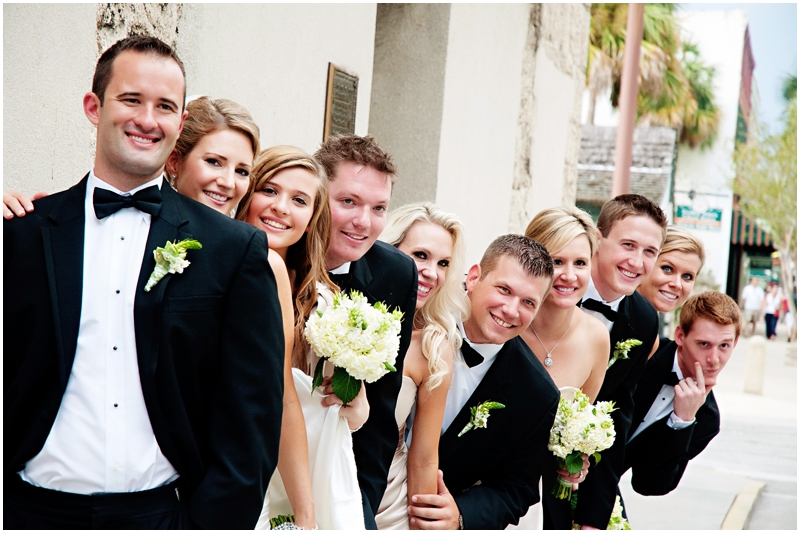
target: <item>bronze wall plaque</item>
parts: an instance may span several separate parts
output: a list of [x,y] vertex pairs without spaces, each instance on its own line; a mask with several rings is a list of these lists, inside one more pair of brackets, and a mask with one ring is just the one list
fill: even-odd
[[327,141],[330,136],[355,134],[355,127],[356,110],[358,87],[358,78],[329,63],[323,142]]

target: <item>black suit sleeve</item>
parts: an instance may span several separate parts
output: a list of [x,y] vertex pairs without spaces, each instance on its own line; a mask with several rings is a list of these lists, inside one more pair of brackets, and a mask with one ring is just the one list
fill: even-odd
[[658,421],[646,429],[634,439],[631,444],[636,443],[635,452],[626,460],[632,469],[632,487],[638,493],[644,495],[666,495],[677,487],[689,461],[698,455],[719,432],[719,416],[707,409],[698,412],[695,423],[688,427],[676,430],[667,425],[668,416]]
[[[582,525],[588,525],[601,529],[606,529],[614,506],[617,485],[624,470],[625,456],[625,446],[632,422],[634,407],[633,397],[637,384],[643,373],[647,362],[647,356],[652,349],[654,341],[638,348],[633,363],[624,379],[615,390],[612,398],[598,397],[598,400],[614,400],[616,409],[611,413],[616,433],[615,441],[611,448],[601,452],[601,461],[590,468],[589,473],[580,486],[575,518],[575,522]],[[655,339],[654,333],[648,338]]]
[[[505,451],[505,460],[500,463],[495,473],[487,479],[481,480],[481,484],[474,486],[459,494],[452,494],[463,517],[465,529],[502,529],[511,523],[518,524],[520,517],[526,514],[530,506],[539,501],[538,484],[544,466],[547,462],[546,455],[551,453],[547,448],[550,432],[555,418],[559,396],[554,394],[554,400],[545,414],[527,435],[511,450]],[[472,459],[479,462],[481,457],[476,457]]]
[[208,395],[210,417],[206,439],[210,458],[205,477],[190,500],[190,518],[200,527],[210,529],[253,529],[260,515],[267,486],[277,464],[282,408],[284,339],[276,283],[268,262],[266,235],[256,231],[251,238],[222,308],[219,359],[215,369],[217,385]]

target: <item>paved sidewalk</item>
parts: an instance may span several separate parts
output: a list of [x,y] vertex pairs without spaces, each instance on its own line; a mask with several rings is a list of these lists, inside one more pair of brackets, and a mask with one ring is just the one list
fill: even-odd
[[[721,432],[697,458],[690,462],[679,487],[670,494],[660,497],[643,497],[631,491],[629,474],[623,477],[620,486],[633,529],[723,529],[764,529],[797,529],[797,392],[796,343],[787,343],[785,329],[778,329],[778,340],[766,341],[766,355],[763,394],[757,395],[743,392],[749,338],[741,339],[714,389],[721,415]],[[794,354],[794,359],[787,359],[787,350]]]

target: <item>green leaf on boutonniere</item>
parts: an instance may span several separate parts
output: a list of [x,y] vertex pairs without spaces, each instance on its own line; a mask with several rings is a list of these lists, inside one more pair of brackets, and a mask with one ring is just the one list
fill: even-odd
[[168,274],[180,274],[191,264],[186,258],[188,249],[201,249],[202,245],[199,241],[192,239],[185,239],[181,241],[172,242],[168,241],[164,247],[158,247],[153,251],[156,265],[147,282],[144,291],[148,292],[162,279]]

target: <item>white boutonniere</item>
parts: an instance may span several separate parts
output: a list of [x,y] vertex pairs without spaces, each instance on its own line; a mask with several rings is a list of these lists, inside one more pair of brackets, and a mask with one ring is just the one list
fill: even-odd
[[458,438],[474,428],[486,428],[491,409],[500,409],[505,408],[504,404],[498,402],[486,401],[479,405],[471,408],[471,418],[467,425],[462,429],[458,436]]
[[202,245],[199,241],[192,239],[185,239],[179,242],[167,242],[165,247],[157,247],[153,254],[156,262],[156,266],[149,278],[144,290],[148,292],[162,279],[168,274],[182,273],[191,263],[186,259],[188,249],[201,249]]
[[633,348],[642,345],[642,341],[633,338],[623,341],[617,342],[614,349],[613,356],[607,366],[608,370],[617,360],[622,359],[622,360],[629,359],[629,351]]

